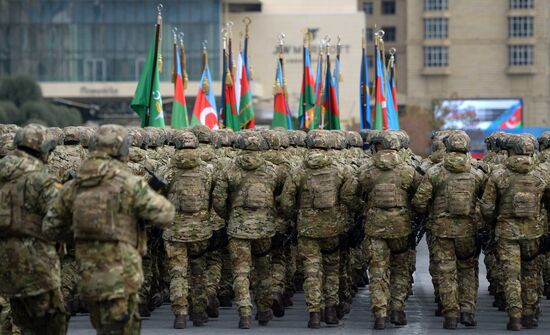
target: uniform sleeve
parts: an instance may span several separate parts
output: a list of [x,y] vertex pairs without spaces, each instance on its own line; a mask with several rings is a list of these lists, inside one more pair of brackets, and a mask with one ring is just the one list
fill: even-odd
[[72,190],[73,182],[68,182],[63,187],[51,201],[47,213],[44,218],[42,224],[42,230],[47,239],[54,241],[68,241],[72,239],[72,232],[71,228],[72,222],[72,215],[70,201]]
[[214,209],[219,216],[226,219],[228,215],[227,200],[229,192],[228,191],[229,186],[228,179],[228,169],[222,169],[215,173],[214,183],[214,187],[212,193],[212,204]]
[[344,182],[340,191],[340,196],[341,202],[345,205],[350,209],[356,211],[361,208],[361,202],[358,196],[358,181],[349,169],[344,169],[343,175],[344,179]]
[[432,183],[430,179],[430,175],[425,175],[422,179],[420,183],[412,200],[412,203],[416,211],[420,213],[426,213],[428,205],[432,197],[433,187]]
[[287,217],[291,218],[295,216],[295,212],[297,192],[298,188],[297,187],[300,178],[300,174],[294,175],[294,173],[290,173],[287,177],[284,183],[283,189],[281,193],[280,200],[280,207],[282,211]]
[[497,189],[496,184],[494,178],[496,176],[492,175],[487,182],[485,186],[485,189],[482,196],[480,205],[482,214],[488,221],[492,221],[495,215],[495,211],[497,199]]
[[143,179],[139,178],[133,178],[136,182],[134,189],[134,209],[138,218],[147,221],[153,225],[162,228],[168,227],[173,222],[175,214],[175,209],[172,203],[163,196],[159,194],[149,187]]

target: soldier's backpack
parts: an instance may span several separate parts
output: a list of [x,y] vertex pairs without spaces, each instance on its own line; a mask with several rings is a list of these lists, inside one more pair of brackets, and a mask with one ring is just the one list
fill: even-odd
[[368,196],[371,200],[374,207],[382,209],[388,209],[402,207],[407,207],[407,192],[402,188],[401,177],[398,169],[381,174],[383,175],[376,179],[382,179],[383,182],[375,184]]
[[451,177],[446,184],[446,190],[445,194],[447,207],[447,212],[452,215],[463,216],[471,215],[474,208],[476,184],[475,177],[470,173],[461,173],[459,174],[446,174]]
[[339,186],[335,174],[334,167],[329,166],[317,169],[309,169],[305,175],[304,185],[301,192],[300,207],[302,208],[329,209],[334,207],[339,203],[338,198]]
[[540,210],[539,208],[541,196],[541,191],[537,188],[536,179],[529,175],[522,175],[514,179],[512,182],[513,195],[512,202],[513,213],[516,218],[536,218],[538,215]]
[[236,208],[240,207],[254,210],[266,208],[270,208],[274,206],[274,185],[273,174],[268,173],[268,170],[260,168],[259,169],[249,170],[243,170],[241,181],[237,187],[237,191],[232,203],[232,207]]
[[4,183],[0,188],[0,236],[5,237],[33,237],[43,239],[41,228],[42,220],[41,216],[30,212],[26,210],[25,191],[25,181],[23,177]]
[[175,206],[177,212],[190,213],[194,213],[208,209],[209,201],[207,192],[205,188],[206,186],[200,172],[199,167],[191,169],[179,170],[175,174],[172,182],[170,186],[170,190],[168,198]]

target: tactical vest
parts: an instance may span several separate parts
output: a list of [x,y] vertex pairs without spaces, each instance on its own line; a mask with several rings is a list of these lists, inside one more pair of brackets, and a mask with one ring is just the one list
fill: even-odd
[[442,183],[439,185],[435,185],[437,189],[435,195],[433,202],[433,212],[436,216],[444,213],[448,213],[452,216],[469,216],[474,215],[476,198],[476,180],[474,175],[470,172],[452,173],[444,168],[441,168],[441,177]]
[[27,178],[24,176],[17,179],[4,183],[0,188],[0,237],[32,237],[44,239],[42,232],[42,216],[27,210],[27,205],[25,197]]
[[330,165],[319,169],[308,169],[304,179],[300,194],[300,209],[328,209],[333,208],[339,204],[338,194],[339,190],[339,185],[334,168]]
[[274,171],[271,171],[261,167],[254,170],[242,170],[242,177],[238,186],[237,187],[232,203],[232,208],[244,208],[254,210],[269,208],[274,208],[274,188],[275,188],[273,176]]
[[168,198],[174,205],[178,213],[196,213],[202,210],[208,210],[209,204],[209,197],[206,189],[210,187],[206,182],[200,172],[200,167],[196,167],[191,169],[178,169],[174,176],[173,181],[170,187],[170,193]]
[[408,206],[408,196],[406,191],[402,187],[402,182],[399,168],[391,170],[381,170],[372,177],[374,177],[367,189],[368,195],[368,202],[371,207],[382,209],[400,208]]
[[521,219],[534,219],[539,217],[541,210],[541,200],[544,190],[545,184],[533,171],[526,174],[509,173],[508,179],[508,185],[502,185],[499,207],[499,215],[506,217],[511,217]]
[[110,178],[105,178],[98,184],[90,186],[82,185],[77,186],[78,191],[73,203],[73,227],[75,240],[112,241],[118,241],[125,242],[137,247],[138,243],[139,229],[136,218],[131,214],[131,208],[124,208],[122,205],[125,199],[131,195],[123,193],[124,179],[118,176]]

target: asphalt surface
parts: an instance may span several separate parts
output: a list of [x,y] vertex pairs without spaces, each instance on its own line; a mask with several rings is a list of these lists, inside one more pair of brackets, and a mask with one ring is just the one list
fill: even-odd
[[[155,335],[182,334],[222,334],[226,335],[247,333],[254,334],[306,334],[310,333],[333,334],[371,334],[375,333],[396,334],[482,334],[486,335],[506,333],[507,315],[491,306],[492,298],[487,291],[488,284],[485,278],[485,271],[482,259],[480,261],[480,286],[478,294],[477,318],[478,326],[473,329],[468,329],[460,325],[457,331],[449,331],[442,329],[443,318],[434,316],[436,306],[433,301],[433,289],[428,271],[428,257],[427,248],[423,240],[418,248],[417,259],[417,270],[415,274],[414,295],[408,299],[406,311],[409,325],[397,328],[390,324],[384,332],[372,330],[373,318],[370,309],[370,300],[368,288],[361,289],[355,297],[351,312],[336,326],[329,327],[325,326],[318,330],[311,330],[307,329],[308,314],[305,309],[304,297],[301,292],[294,296],[294,306],[287,309],[284,318],[275,319],[266,327],[260,327],[254,321],[251,329],[247,331],[237,329],[238,315],[235,308],[221,308],[219,319],[212,319],[203,327],[193,327],[190,321],[186,330],[178,330],[172,329],[173,317],[169,305],[165,305],[153,312],[152,317],[144,319],[142,326],[142,334]],[[71,319],[69,330],[69,334],[82,335],[88,335],[95,334],[87,315],[79,315]],[[540,320],[538,329],[532,330],[523,330],[529,334],[550,334],[550,301],[544,300],[543,305],[543,315]]]

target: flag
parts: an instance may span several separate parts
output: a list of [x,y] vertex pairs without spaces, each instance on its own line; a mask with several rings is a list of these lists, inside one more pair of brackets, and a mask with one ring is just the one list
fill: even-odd
[[362,58],[361,62],[360,79],[360,84],[359,86],[360,90],[359,94],[360,98],[360,129],[371,129],[371,116],[370,97],[369,82],[368,63],[367,58],[365,41],[363,39]]
[[311,72],[311,62],[310,55],[308,47],[304,47],[303,52],[303,57],[304,61],[303,66],[303,73],[298,117],[301,129],[309,129],[313,123],[315,110],[314,112],[315,104],[316,100],[314,90],[315,83]]
[[375,96],[375,114],[374,125],[373,129],[380,130],[387,130],[389,126],[388,122],[387,111],[387,107],[386,98],[384,94],[385,81],[384,78],[384,68],[378,47],[375,47],[375,65],[376,73]]
[[[184,86],[183,71],[182,66],[181,57],[184,57],[183,50],[176,50],[176,68],[175,89],[173,106],[172,111],[172,128],[175,129],[187,128],[189,125],[187,109],[185,97],[184,92]],[[180,51],[183,54],[180,58]]]
[[[252,99],[249,87],[249,83],[247,73],[245,67],[241,65],[240,88],[240,94],[238,108],[239,112],[240,128],[254,128],[254,112],[252,103]],[[242,65],[242,57],[240,57],[240,61]]]
[[218,129],[219,127],[214,93],[211,86],[212,82],[208,65],[206,61],[200,83],[200,85],[193,111],[191,126],[194,126],[200,124],[205,125],[212,129]]
[[397,89],[396,86],[396,65],[394,60],[392,60],[391,67],[390,77],[391,83],[391,91],[393,100],[393,104],[395,109],[395,120],[396,124],[395,125],[397,130],[400,130],[398,111]]
[[292,129],[292,125],[290,116],[290,112],[286,98],[285,94],[284,85],[284,80],[282,64],[282,60],[280,57],[277,62],[277,67],[275,79],[274,92],[274,107],[272,124],[272,128],[281,127],[287,129]]
[[339,84],[341,80],[340,63],[340,59],[339,54],[336,58],[335,62],[334,75],[334,86],[336,94],[337,102],[339,105]]
[[393,78],[393,68],[395,59],[393,53],[392,53],[388,64],[388,68],[385,74],[386,74],[385,89],[387,100],[388,127],[388,129],[395,130],[399,130],[399,124],[397,107],[396,102],[396,97],[393,96],[396,92],[394,85]]
[[223,65],[224,65],[222,81],[223,87],[221,104],[222,102],[221,114],[223,118],[225,127],[232,129],[233,131],[237,131],[240,129],[240,125],[236,103],[236,99],[234,82],[232,73],[230,67],[229,69],[228,53],[224,51],[224,58]]
[[309,129],[316,129],[320,128],[322,123],[324,124],[324,117],[322,117],[322,110],[323,88],[322,68],[323,58],[321,51],[319,54],[316,73],[315,90],[315,96],[316,100],[315,101],[313,113],[313,117],[311,121]]
[[158,39],[160,32],[160,25],[157,23],[157,31],[155,37],[152,41],[149,50],[134,96],[131,102],[131,107],[139,116],[141,120],[141,127],[159,127],[164,128],[165,125],[159,79]]
[[340,128],[339,113],[338,104],[335,87],[334,86],[334,80],[333,76],[331,72],[330,63],[330,55],[327,54],[327,67],[326,71],[324,93],[322,103],[322,128],[326,129],[335,130],[339,130]]

